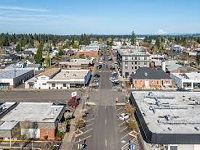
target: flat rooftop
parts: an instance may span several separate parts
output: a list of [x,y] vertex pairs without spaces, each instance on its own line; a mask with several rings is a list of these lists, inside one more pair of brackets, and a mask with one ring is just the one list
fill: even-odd
[[121,54],[119,55],[128,55],[126,56],[133,55],[149,55],[150,57],[150,54],[144,50],[140,48],[135,48],[133,49],[120,49],[117,51]]
[[172,74],[179,78],[185,80],[185,79],[192,80],[198,80],[199,82],[200,78],[200,73],[196,72],[192,72],[188,73],[174,73]]
[[148,92],[138,91],[136,92],[132,92],[132,94],[143,117],[150,131],[154,133],[167,134],[200,134],[200,93],[198,92]]
[[4,121],[0,121],[0,130],[11,130],[19,123],[14,121],[10,122]]
[[21,102],[13,109],[6,114],[1,120],[2,121],[11,122],[16,121],[14,122],[26,121],[50,123],[54,123],[60,114],[64,107],[64,106],[53,105],[53,103],[37,103],[25,102]]
[[46,76],[50,77],[54,75],[60,71],[60,68],[52,68],[50,69],[49,69],[41,73],[40,76]]
[[61,72],[60,72],[54,76],[50,81],[49,79],[50,83],[52,81],[60,81],[58,80],[65,81],[84,81],[85,77],[89,71],[90,70],[61,70]]
[[0,79],[12,79],[18,77],[31,71],[33,70],[31,69],[26,69],[22,68],[24,69],[16,68],[18,69],[1,69],[0,72]]

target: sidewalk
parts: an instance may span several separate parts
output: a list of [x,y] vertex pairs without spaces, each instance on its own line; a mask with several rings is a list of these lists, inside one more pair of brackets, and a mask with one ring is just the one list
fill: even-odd
[[85,92],[81,93],[85,95],[81,95],[82,99],[81,103],[79,104],[74,113],[75,118],[71,120],[70,132],[65,134],[64,139],[63,137],[62,145],[60,149],[63,150],[72,150],[73,146],[73,142],[75,139],[75,133],[74,135],[75,128],[75,124],[76,118],[78,118],[82,116],[82,112],[86,98],[85,96],[88,94],[86,94],[88,90],[86,87]]

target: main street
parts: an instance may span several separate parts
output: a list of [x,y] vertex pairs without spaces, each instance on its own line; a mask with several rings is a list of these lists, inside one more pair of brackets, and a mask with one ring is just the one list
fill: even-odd
[[[123,99],[126,95],[121,92],[117,92],[112,90],[112,84],[110,80],[109,80],[111,72],[108,68],[107,63],[108,65],[108,59],[107,52],[105,52],[104,55],[104,67],[98,72],[96,72],[100,74],[100,86],[98,90],[93,92],[89,92],[90,101],[94,101],[97,105],[94,109],[94,118],[95,120],[92,128],[92,132],[90,132],[90,134],[87,133],[86,137],[91,137],[86,140],[86,150],[119,150],[121,149],[120,144],[120,139],[118,133],[118,128],[116,112],[116,98],[121,99]],[[73,150],[77,149],[78,144],[74,144]]]

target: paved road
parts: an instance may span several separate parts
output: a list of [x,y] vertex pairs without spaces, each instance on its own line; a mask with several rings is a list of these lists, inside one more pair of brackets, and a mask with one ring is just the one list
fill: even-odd
[[[19,101],[36,102],[59,102],[59,101],[63,102],[69,99],[72,91],[54,91],[48,90],[50,91],[0,91],[0,100],[7,101]],[[81,96],[81,92],[78,92],[78,95]]]
[[[115,104],[116,98],[124,98],[124,95],[120,92],[116,92],[112,91],[112,85],[109,79],[111,73],[105,66],[99,74],[101,75],[100,83],[100,87],[98,91],[89,93],[90,95],[90,100],[94,100],[97,104],[96,109],[94,114],[95,118],[95,121],[93,126],[92,137],[87,139],[86,145],[87,144],[86,150],[120,150],[120,139],[118,133],[118,129]],[[105,55],[106,64],[107,62],[107,56]]]

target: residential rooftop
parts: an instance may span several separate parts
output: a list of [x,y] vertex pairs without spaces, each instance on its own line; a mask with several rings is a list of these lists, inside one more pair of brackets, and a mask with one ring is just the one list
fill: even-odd
[[53,105],[53,103],[42,103],[24,102],[20,102],[17,106],[6,114],[1,120],[2,121],[12,122],[13,121],[17,122],[24,121],[41,122],[51,123],[55,122],[58,117],[62,111],[64,107],[64,106]]
[[200,93],[194,92],[148,92],[138,91],[136,92],[132,92],[132,94],[145,122],[149,129],[152,133],[161,134],[200,134]]

